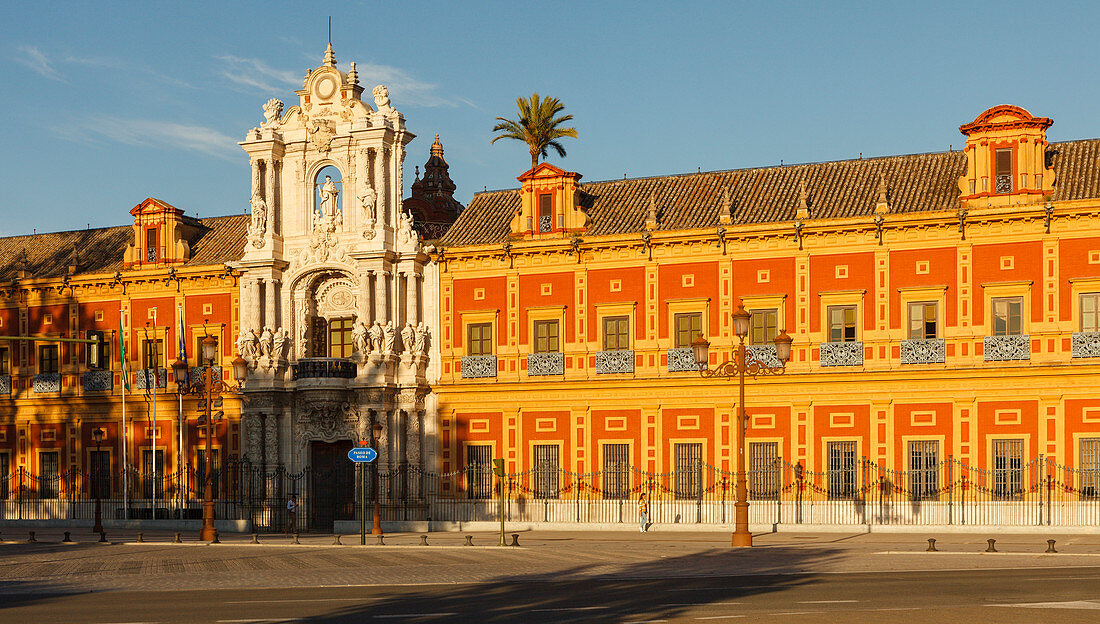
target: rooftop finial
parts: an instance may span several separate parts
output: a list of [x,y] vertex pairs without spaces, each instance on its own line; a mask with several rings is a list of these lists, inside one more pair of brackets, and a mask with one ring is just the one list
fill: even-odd
[[358,85],[359,83],[355,62],[351,62],[349,71],[347,77],[349,84],[354,85]]
[[336,60],[331,42],[329,41],[325,53],[324,61],[324,65],[332,67],[336,67]]
[[884,174],[880,174],[878,184],[878,196],[874,212],[879,215],[889,213],[890,211],[888,191],[885,181]]
[[650,196],[648,211],[645,226],[647,230],[655,230],[657,226],[657,212],[656,195],[654,191]]
[[443,156],[443,147],[439,139],[438,133],[436,133],[434,141],[431,147],[430,152],[431,156],[442,158]]
[[799,184],[798,205],[796,215],[796,219],[805,219],[809,218],[809,213],[808,198],[804,183],[802,180]]
[[723,187],[722,203],[722,207],[720,215],[720,223],[724,225],[732,223],[732,202],[728,187]]

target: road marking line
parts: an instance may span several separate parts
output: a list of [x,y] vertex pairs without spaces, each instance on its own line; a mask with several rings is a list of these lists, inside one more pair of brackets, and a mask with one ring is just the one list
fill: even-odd
[[399,614],[377,615],[373,616],[374,618],[379,619],[407,618],[422,617],[440,617],[453,616],[458,614],[451,612],[444,613],[429,613],[407,614]]
[[821,604],[844,603],[855,603],[860,602],[857,600],[814,600],[810,601],[799,601],[798,604]]
[[1019,608],[1050,608],[1073,609],[1100,610],[1100,601],[1079,600],[1077,601],[1049,602],[1026,603],[1006,604],[992,604],[988,606]]
[[366,601],[375,600],[375,598],[323,598],[321,599],[291,599],[269,600],[255,600],[233,601],[227,601],[222,604],[242,604],[265,603],[285,603],[308,602],[352,601]]
[[717,616],[696,617],[693,619],[700,620],[712,620],[721,619],[740,618],[747,617],[744,615],[721,615]]
[[659,619],[655,620],[635,621],[625,622],[622,624],[651,624],[667,622],[669,621],[665,619]]
[[793,615],[808,614],[812,614],[825,613],[822,611],[804,611],[800,612],[782,612],[764,613],[760,615]]
[[606,609],[609,607],[603,606],[587,606],[585,607],[552,608],[533,609],[530,611],[537,612],[549,612],[572,611],[597,610]]
[[220,624],[275,624],[284,623],[301,622],[302,620],[298,618],[287,619],[283,618],[266,618],[262,619],[242,619],[220,620],[216,621]]
[[720,602],[718,603],[706,602],[704,603],[666,603],[662,606],[730,606],[743,604],[739,602]]

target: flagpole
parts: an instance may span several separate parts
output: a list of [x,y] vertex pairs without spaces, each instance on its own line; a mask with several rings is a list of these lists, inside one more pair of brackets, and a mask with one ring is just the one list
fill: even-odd
[[[157,489],[157,464],[156,457],[157,435],[156,390],[159,383],[159,350],[155,342],[153,344],[154,357],[152,362],[153,366],[152,401],[152,408],[151,412],[152,424],[151,458],[152,464],[151,514],[151,519],[155,521],[155,509]],[[153,335],[155,341],[157,334],[157,315],[156,308],[153,308]],[[148,385],[149,379],[147,374],[146,379]]]
[[[182,510],[184,501],[183,483],[184,469],[184,426],[183,395],[182,391],[179,395],[179,410],[177,444],[177,508],[179,519],[184,519]],[[178,338],[177,357],[186,364],[186,350],[184,316],[184,309],[182,305],[177,305]],[[182,383],[188,384],[189,380],[186,376]],[[176,383],[180,384],[182,380],[176,379]]]

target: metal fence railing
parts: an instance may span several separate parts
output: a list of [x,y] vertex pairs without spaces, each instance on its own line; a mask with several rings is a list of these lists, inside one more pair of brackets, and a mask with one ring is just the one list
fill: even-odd
[[[287,523],[286,500],[293,494],[298,504],[298,526],[303,530],[331,531],[333,521],[358,519],[364,496],[370,513],[377,494],[383,520],[497,521],[501,512],[500,487],[504,487],[503,511],[508,522],[617,524],[637,522],[638,495],[647,493],[650,521],[661,524],[733,523],[737,474],[699,462],[671,472],[648,472],[622,464],[609,471],[581,473],[543,466],[497,478],[486,464],[441,474],[404,466],[377,472],[374,464],[349,464],[327,469],[265,470],[244,460],[219,465],[213,473],[216,518],[249,520],[256,530],[281,530]],[[864,458],[850,459],[818,472],[780,459],[757,465],[747,476],[751,523],[758,525],[871,525],[1100,526],[1100,470],[1067,467],[1045,458],[1002,462],[992,469],[980,469],[950,457],[907,472],[884,467]],[[204,477],[203,470],[151,475],[135,469],[96,476],[76,469],[52,475],[37,475],[20,468],[0,477],[0,519],[90,519],[99,493],[105,518],[158,519],[200,519]]]

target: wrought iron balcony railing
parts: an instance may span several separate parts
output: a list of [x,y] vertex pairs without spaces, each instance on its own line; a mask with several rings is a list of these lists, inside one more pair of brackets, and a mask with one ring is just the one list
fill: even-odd
[[635,358],[633,350],[613,350],[611,351],[601,351],[595,353],[597,374],[602,374],[625,373],[634,373]]
[[1100,357],[1100,333],[1096,332],[1082,332],[1078,333],[1073,333],[1071,342],[1073,358],[1085,358]]
[[0,375],[0,395],[10,395],[12,391],[12,377],[9,375]]
[[83,388],[84,392],[109,392],[113,390],[113,372],[109,370],[91,370],[83,373],[82,380]]
[[695,362],[693,349],[689,347],[681,347],[679,348],[670,348],[667,352],[669,372],[699,372],[699,367]]
[[852,341],[850,342],[828,342],[820,343],[820,363],[822,367],[839,366],[862,366],[864,359],[863,341]]
[[[527,372],[528,376],[542,376],[563,375],[565,361],[563,353],[557,352],[550,353],[533,353],[528,355],[526,359]],[[465,370],[465,364],[462,369]]]
[[292,367],[293,380],[321,378],[348,379],[355,379],[357,372],[356,362],[342,358],[301,358]]
[[477,356],[463,356],[461,360],[461,378],[485,378],[496,377],[497,373],[497,359],[495,355],[481,355]]
[[144,390],[151,389],[151,384],[155,379],[157,389],[167,388],[167,369],[159,368],[154,376],[154,369],[139,369],[135,371],[135,385],[138,390]]
[[782,363],[779,361],[775,345],[767,344],[759,345],[746,345],[747,354],[753,359],[770,368],[777,368],[782,367]]
[[32,386],[34,393],[53,393],[60,392],[61,388],[61,373],[40,373],[33,376]]
[[1002,361],[1029,360],[1031,353],[1031,340],[1029,335],[1008,335],[1004,336],[985,336],[984,341],[984,361]]
[[924,364],[945,363],[945,339],[910,339],[900,341],[900,363],[905,364]]

